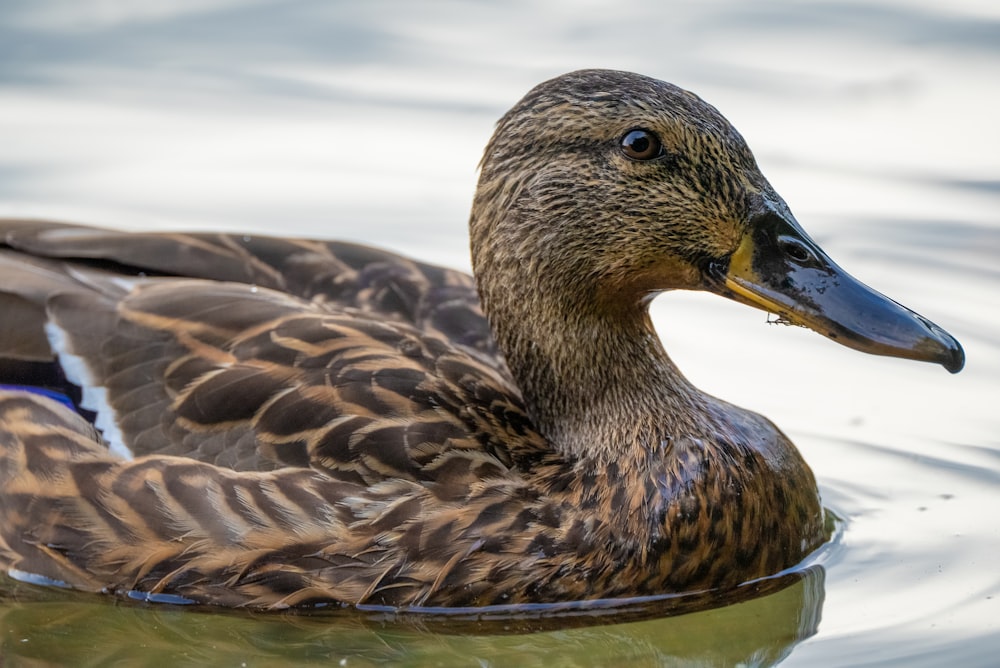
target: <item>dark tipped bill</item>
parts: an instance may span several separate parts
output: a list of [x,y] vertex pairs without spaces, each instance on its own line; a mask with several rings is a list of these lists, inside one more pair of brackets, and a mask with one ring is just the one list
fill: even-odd
[[708,287],[719,294],[778,315],[783,321],[809,328],[841,344],[867,353],[938,363],[952,373],[960,371],[964,364],[964,352],[957,340],[932,322],[870,288],[843,271],[805,233],[792,218],[773,212],[757,217],[727,265],[715,264],[709,272]]

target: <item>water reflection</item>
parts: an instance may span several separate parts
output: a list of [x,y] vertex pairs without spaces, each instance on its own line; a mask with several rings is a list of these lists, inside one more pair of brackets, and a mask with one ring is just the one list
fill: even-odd
[[822,613],[824,572],[821,565],[802,570],[796,582],[771,595],[701,613],[611,626],[590,626],[523,635],[517,621],[477,623],[413,617],[381,622],[372,617],[346,613],[331,617],[247,615],[230,611],[212,613],[130,605],[113,606],[85,599],[36,602],[0,608],[0,625],[6,632],[0,640],[0,652],[8,661],[27,660],[74,664],[86,656],[93,666],[117,663],[133,666],[190,663],[210,665],[315,664],[373,665],[387,663],[450,665],[570,666],[583,665],[616,665],[631,658],[655,665],[752,666],[773,665],[788,655],[796,644],[816,633]]

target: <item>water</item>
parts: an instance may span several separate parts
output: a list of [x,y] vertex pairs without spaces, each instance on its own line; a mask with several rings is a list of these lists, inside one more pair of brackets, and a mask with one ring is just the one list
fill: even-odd
[[968,368],[953,378],[937,367],[856,354],[803,330],[765,325],[764,315],[708,295],[670,294],[654,303],[653,316],[671,354],[693,381],[708,391],[766,414],[791,435],[817,473],[825,503],[844,518],[841,534],[803,581],[771,596],[695,615],[550,629],[532,622],[474,624],[339,614],[318,618],[232,614],[120,603],[7,581],[0,584],[0,655],[13,666],[18,658],[64,663],[272,665],[291,660],[329,664],[544,665],[662,664],[725,665],[992,665],[1000,648],[1000,390],[1000,135],[995,124],[1000,91],[1000,6],[983,1],[785,2],[568,2],[281,2],[228,0],[136,3],[125,0],[6,1],[0,11],[0,215],[59,218],[138,229],[216,229],[357,239],[455,267],[468,267],[465,225],[480,153],[498,116],[533,84],[562,72],[590,65],[634,70],[687,86],[720,108],[746,136],[767,175],[814,238],[848,271],[952,331],[967,347]]

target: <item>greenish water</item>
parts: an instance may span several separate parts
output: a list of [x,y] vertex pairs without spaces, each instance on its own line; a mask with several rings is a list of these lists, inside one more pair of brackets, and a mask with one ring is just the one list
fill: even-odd
[[596,66],[634,70],[686,86],[719,107],[744,134],[769,178],[813,237],[850,273],[944,326],[966,345],[968,368],[954,378],[936,367],[860,355],[803,330],[766,326],[763,315],[707,295],[667,294],[655,302],[652,316],[674,360],[702,389],[767,415],[793,438],[817,474],[825,504],[844,519],[838,538],[795,583],[776,593],[702,612],[625,621],[597,618],[476,620],[386,616],[345,611],[321,616],[258,615],[136,604],[0,580],[0,664],[7,665],[493,665],[614,665],[989,666],[1000,651],[1000,411],[1000,138],[995,119],[1000,100],[1000,9],[985,1],[743,2],[369,2],[210,0],[200,3],[11,0],[0,5],[0,215],[58,218],[136,229],[218,229],[360,240],[454,267],[468,267],[466,225],[479,156],[497,117],[533,84],[567,70]]
[[263,666],[288,664],[366,666],[387,663],[448,666],[480,665],[531,666],[621,665],[626,661],[639,661],[641,665],[693,662],[699,665],[769,665],[788,655],[795,643],[816,632],[823,595],[823,569],[814,567],[797,582],[770,596],[693,614],[628,623],[583,626],[564,620],[560,626],[526,619],[484,623],[412,616],[387,620],[350,611],[322,616],[259,615],[115,604],[78,596],[42,598],[32,591],[33,602],[0,610],[5,660],[41,661],[70,665],[208,665]]

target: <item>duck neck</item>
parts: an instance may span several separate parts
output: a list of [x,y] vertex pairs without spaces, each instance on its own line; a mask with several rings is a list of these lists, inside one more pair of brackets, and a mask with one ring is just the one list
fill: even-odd
[[563,456],[574,461],[606,462],[628,460],[645,460],[659,452],[674,435],[700,432],[702,426],[678,423],[706,413],[699,408],[704,399],[669,359],[651,324],[646,304],[638,299],[595,303],[591,292],[579,283],[562,283],[563,290],[547,285],[507,282],[495,290],[482,286],[483,300],[496,335],[531,416],[538,429]]

